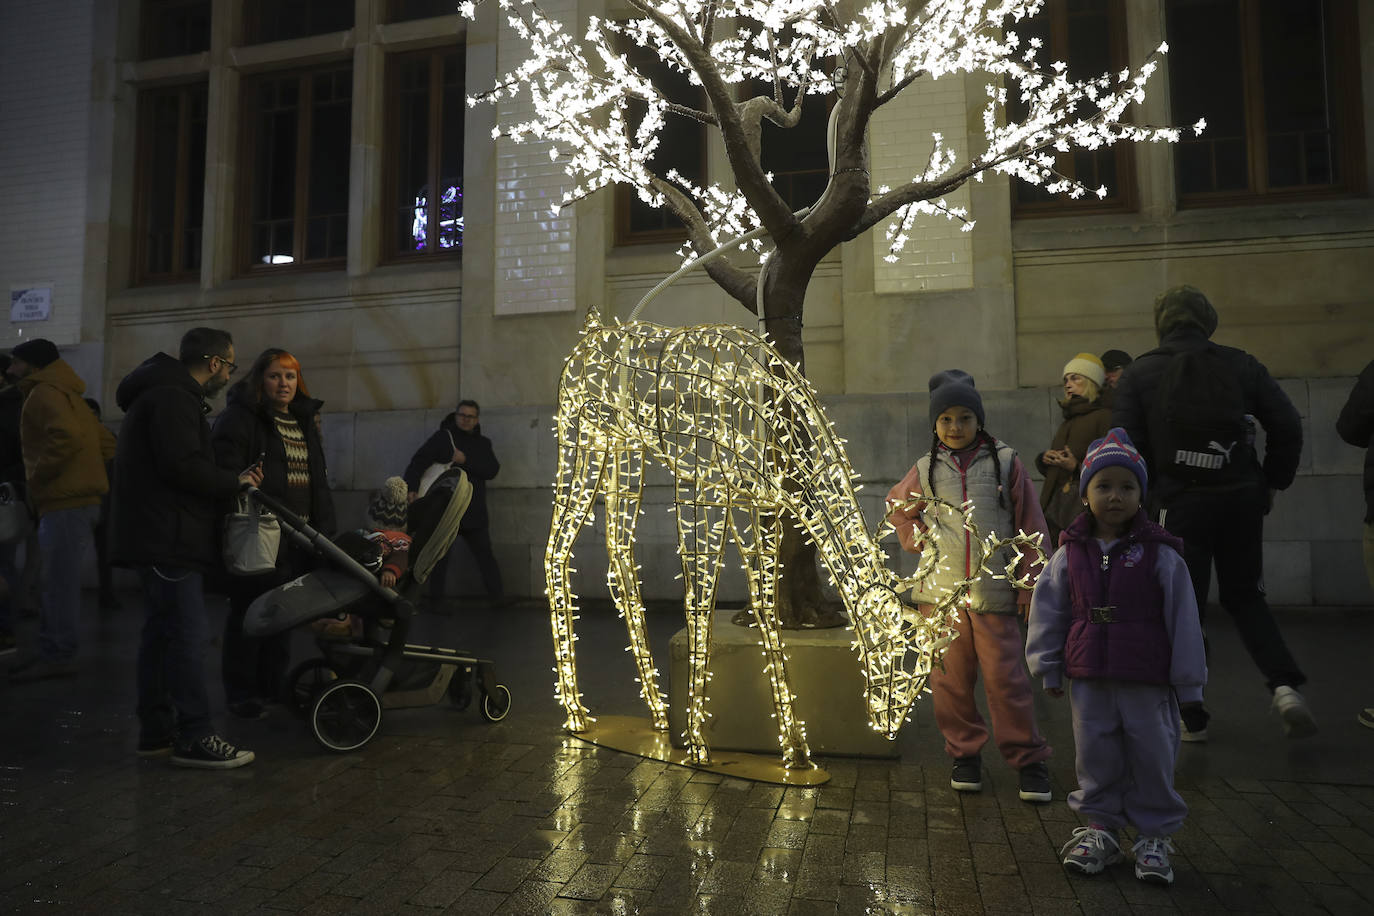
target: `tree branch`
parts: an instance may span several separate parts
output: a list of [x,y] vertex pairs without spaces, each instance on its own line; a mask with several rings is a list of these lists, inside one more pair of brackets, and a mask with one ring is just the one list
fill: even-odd
[[796,223],[790,208],[768,181],[752,150],[730,88],[724,81],[707,49],[676,22],[642,0],[628,0],[630,5],[661,28],[674,42],[700,80],[715,113],[737,186],[775,242],[791,235]]
[[[693,247],[702,255],[719,246],[712,238],[709,226],[697,206],[679,187],[656,175],[650,175],[650,185],[664,197],[669,209],[684,223]],[[704,268],[714,282],[751,312],[755,312],[755,277],[732,264],[727,255],[722,255],[707,263]]]
[[848,239],[855,238],[903,206],[920,201],[942,197],[956,190],[977,174],[993,170],[1002,163],[1032,155],[1053,146],[1062,138],[1056,134],[1041,143],[1017,148],[997,157],[974,160],[962,169],[940,179],[929,182],[911,182],[872,201],[852,229]]
[[881,107],[889,102],[916,79],[923,75],[925,71],[913,71],[905,76],[899,81],[895,83],[886,91],[878,95],[875,104],[875,108]]

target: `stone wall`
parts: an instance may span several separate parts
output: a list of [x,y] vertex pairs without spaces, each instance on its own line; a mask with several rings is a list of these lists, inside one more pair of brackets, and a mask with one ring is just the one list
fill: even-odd
[[0,94],[4,141],[0,143],[0,213],[7,217],[0,220],[0,288],[50,287],[51,311],[47,320],[18,323],[0,320],[0,347],[7,349],[27,338],[44,337],[64,346],[82,341],[83,305],[86,295],[83,254],[85,243],[80,216],[87,208],[92,74],[83,64],[91,46],[93,14],[89,4],[75,0],[7,0],[0,15],[0,33],[23,38],[3,41],[3,62],[0,66]]
[[[1363,504],[1360,477],[1363,453],[1336,438],[1333,422],[1355,379],[1285,379],[1281,383],[1303,416],[1305,441],[1301,466],[1294,487],[1280,495],[1266,525],[1266,585],[1271,601],[1279,605],[1368,605],[1374,600],[1363,573],[1359,541]],[[537,597],[544,592],[543,552],[551,516],[551,483],[555,469],[553,406],[482,409],[482,431],[492,440],[503,471],[488,487],[493,539],[510,594]],[[826,397],[826,411],[847,441],[850,458],[863,480],[860,499],[870,530],[881,520],[883,497],[930,443],[925,396],[878,395]],[[339,492],[341,520],[361,519],[367,489],[389,474],[400,473],[412,453],[448,411],[441,409],[328,415],[326,425],[333,481]],[[656,468],[646,478],[644,506],[637,536],[645,598],[679,600],[681,589],[670,481]],[[1057,389],[1036,388],[984,392],[989,429],[1019,450],[1034,476],[1032,455],[1047,446],[1058,420]],[[581,536],[576,563],[578,593],[585,596],[607,597],[604,527],[599,514],[596,524]],[[450,585],[460,593],[480,594],[482,588],[460,542]],[[736,602],[746,597],[745,583],[732,552],[727,552],[719,600]],[[904,571],[912,566],[904,555],[893,560]],[[893,539],[888,552],[900,552]]]

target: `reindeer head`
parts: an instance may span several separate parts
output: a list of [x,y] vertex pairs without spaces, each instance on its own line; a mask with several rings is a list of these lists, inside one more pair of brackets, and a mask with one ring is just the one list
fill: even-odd
[[[900,596],[917,588],[938,566],[941,558],[937,543],[927,539],[915,574],[903,578],[890,573],[891,581],[871,585],[861,594],[853,610],[853,623],[867,683],[866,704],[871,726],[893,739],[919,695],[926,691],[929,674],[940,662],[946,648],[956,636],[959,603],[966,600],[974,578],[984,573],[1009,580],[1016,588],[1031,588],[1028,577],[1017,576],[1017,568],[1028,551],[1043,562],[1039,533],[1030,536],[1021,532],[1009,538],[981,537],[972,520],[972,503],[957,505],[929,497],[890,504],[889,511],[916,505],[924,511],[950,511],[960,514],[973,546],[974,577],[957,583],[941,596],[928,615],[904,602]],[[1004,570],[991,569],[988,562],[1008,547],[1014,552]],[[886,520],[873,535],[874,546],[895,528]]]

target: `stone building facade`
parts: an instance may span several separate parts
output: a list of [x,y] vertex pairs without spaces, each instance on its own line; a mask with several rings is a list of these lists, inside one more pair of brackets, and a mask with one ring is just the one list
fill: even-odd
[[[431,0],[112,0],[9,0],[0,7],[0,273],[12,290],[51,289],[47,319],[0,324],[0,346],[38,335],[53,339],[101,397],[135,364],[197,324],[230,328],[243,355],[282,345],[300,356],[313,393],[324,399],[331,477],[348,517],[367,490],[395,472],[461,396],[476,399],[504,469],[489,489],[495,541],[511,594],[540,595],[553,463],[552,411],[558,373],[589,305],[624,318],[648,289],[679,264],[670,232],[636,231],[623,201],[609,190],[553,215],[565,178],[540,145],[489,139],[495,122],[519,114],[518,101],[467,108],[461,101],[517,61],[518,43],[489,7],[471,24]],[[1359,452],[1338,441],[1331,426],[1354,376],[1374,353],[1374,210],[1368,195],[1374,163],[1374,68],[1361,58],[1374,43],[1374,0],[1315,1],[1323,44],[1327,133],[1278,130],[1282,106],[1261,59],[1279,47],[1302,64],[1299,22],[1276,44],[1271,5],[1261,0],[1104,2],[1095,22],[1074,24],[1064,4],[1050,3],[1052,51],[1077,56],[1076,41],[1136,63],[1167,38],[1174,47],[1139,109],[1142,122],[1176,123],[1193,108],[1231,102],[1215,85],[1234,86],[1248,112],[1270,117],[1269,132],[1217,118],[1205,145],[1143,147],[1070,166],[1116,177],[1105,204],[1069,207],[1015,191],[999,176],[962,191],[977,223],[972,233],[932,221],[895,264],[877,232],[842,246],[819,266],[806,298],[807,371],[823,395],[865,481],[866,513],[877,522],[881,496],[928,444],[924,387],[930,372],[957,365],[973,373],[986,393],[990,429],[1028,456],[1046,446],[1056,423],[1057,372],[1071,354],[1115,347],[1137,354],[1153,345],[1149,306],[1158,290],[1186,281],[1207,290],[1222,316],[1217,340],[1249,349],[1270,367],[1303,413],[1307,436],[1298,483],[1280,499],[1266,529],[1269,593],[1277,604],[1368,604],[1359,558]],[[985,81],[972,77],[918,86],[873,125],[874,181],[898,180],[932,129],[953,145],[978,137]],[[703,276],[688,276],[657,299],[642,317],[668,324],[754,321]],[[649,597],[674,597],[677,563],[664,479],[653,479],[640,538]],[[1208,55],[1210,66],[1240,68],[1229,83],[1189,70],[1195,35],[1219,35],[1217,21],[1239,26],[1236,53]],[[574,28],[592,15],[618,12],[613,0],[554,0],[545,6]],[[589,535],[579,565],[587,594],[604,594],[604,556]],[[704,146],[700,166],[708,177],[726,174],[723,149]],[[727,575],[723,597],[742,597],[743,580]],[[1284,172],[1287,150],[1296,149],[1298,177]],[[1249,179],[1233,183],[1236,161],[1248,166]]]

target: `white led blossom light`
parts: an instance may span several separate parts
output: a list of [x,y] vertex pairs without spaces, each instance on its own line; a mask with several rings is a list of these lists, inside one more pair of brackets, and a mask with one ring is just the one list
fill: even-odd
[[[493,128],[493,136],[545,140],[571,180],[559,206],[570,204],[611,184],[626,184],[651,206],[669,208],[689,229],[684,259],[765,225],[778,245],[795,231],[792,214],[757,161],[762,120],[792,128],[802,116],[802,101],[809,93],[836,96],[840,126],[830,172],[848,179],[829,209],[805,217],[810,223],[842,222],[848,239],[886,220],[889,258],[896,259],[919,216],[943,217],[973,226],[965,210],[945,202],[965,182],[996,171],[1071,197],[1106,194],[1058,171],[1056,155],[1076,148],[1095,150],[1122,142],[1176,142],[1178,128],[1139,125],[1131,106],[1140,102],[1167,46],[1162,43],[1139,68],[1072,80],[1064,63],[1041,61],[1042,42],[1017,34],[1022,21],[1040,11],[1044,0],[930,0],[916,5],[893,0],[837,5],[829,0],[626,0],[627,19],[591,15],[580,38],[533,0],[497,0],[507,23],[528,45],[528,56],[506,71],[494,87],[468,98],[472,105],[528,94],[533,114]],[[967,149],[952,149],[935,133],[928,151],[914,147],[911,180],[891,188],[874,189],[867,183],[866,133],[871,116],[920,78],[960,78],[973,72],[988,76],[981,136],[972,136]],[[655,160],[669,119],[688,119],[721,133],[733,181],[698,185]],[[664,64],[702,89],[691,104],[669,98],[624,52],[627,43],[652,50]],[[1007,100],[1018,100],[1019,118],[1008,115]],[[475,17],[476,4],[464,3],[459,12]]]

